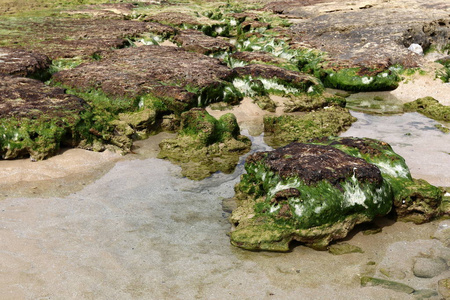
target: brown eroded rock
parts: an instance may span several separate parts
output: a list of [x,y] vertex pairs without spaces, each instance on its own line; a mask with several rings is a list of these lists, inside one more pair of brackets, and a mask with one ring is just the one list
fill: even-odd
[[189,29],[191,30],[184,30],[180,32],[172,39],[179,45],[186,50],[196,52],[207,55],[212,53],[223,52],[231,52],[235,50],[235,46],[228,42],[224,40],[216,38],[211,37],[205,34],[200,31]]
[[421,56],[407,49],[411,44],[416,43],[421,45],[423,49],[427,49],[431,44],[442,47],[448,44],[450,36],[449,17],[450,5],[445,1],[439,0],[425,1],[381,1],[376,0],[365,3],[337,3],[329,1],[275,2],[270,4],[265,8],[288,17],[302,19],[290,28],[293,37],[292,44],[302,47],[306,46],[328,52],[331,61],[335,63],[335,68],[342,67],[349,67],[386,68],[394,64],[398,64],[408,67],[416,67],[423,62]]
[[15,77],[4,75],[0,75],[0,118],[19,117],[35,118],[45,114],[45,115],[57,118],[65,117],[68,112],[77,114],[84,109],[84,101],[81,99],[72,95],[65,94],[63,89],[48,86],[37,80],[27,78]]
[[95,54],[106,55],[102,52],[108,52],[112,49],[122,48],[130,44],[127,39],[133,39],[144,35],[150,33],[167,37],[175,34],[175,29],[169,26],[150,22],[143,22],[127,20],[109,19],[63,19],[49,18],[39,22],[37,21],[30,22],[26,21],[19,24],[0,23],[0,29],[4,29],[6,34],[0,34],[0,38],[6,41],[11,39],[11,46],[20,45],[24,48],[48,55],[51,59],[81,57],[89,57]]
[[5,74],[19,76],[31,76],[35,74],[40,72],[44,72],[49,67],[50,61],[48,57],[42,54],[26,51],[18,49],[4,48],[0,48],[0,74]]
[[[163,98],[168,97],[179,102],[172,105],[171,109],[181,111],[198,104],[198,96],[207,97],[213,94],[210,90],[219,91],[236,73],[223,64],[220,60],[174,47],[156,46],[151,45],[135,48],[129,48],[116,50],[103,60],[81,65],[71,70],[58,72],[54,76],[54,80],[68,86],[87,91],[94,89],[99,89],[110,96],[133,98],[141,95],[150,94]],[[222,90],[221,97],[225,97]]]

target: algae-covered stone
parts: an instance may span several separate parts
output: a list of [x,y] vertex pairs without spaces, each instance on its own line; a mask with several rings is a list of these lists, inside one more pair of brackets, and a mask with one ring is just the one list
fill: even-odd
[[[293,143],[270,152],[260,152],[250,155],[246,162],[246,174],[242,175],[241,180],[235,187],[238,206],[229,219],[235,225],[230,235],[232,244],[246,249],[288,251],[291,240],[296,240],[314,248],[323,249],[333,240],[344,238],[355,225],[372,220],[376,217],[385,215],[395,208],[394,202],[398,199],[406,199],[398,182],[413,186],[417,183],[412,179],[402,157],[396,154],[388,144],[370,139],[348,138],[326,138],[311,144]],[[410,210],[428,220],[441,214],[438,207],[434,212]],[[424,198],[427,192],[417,188],[416,202]],[[427,206],[405,201],[407,207]],[[442,194],[435,194],[433,202],[440,203]],[[435,188],[426,183],[426,190]]]
[[337,244],[334,244],[328,247],[328,250],[331,254],[336,255],[340,255],[352,253],[364,253],[364,252],[360,247],[346,243],[341,243]]
[[450,122],[450,106],[445,106],[439,103],[439,101],[431,97],[423,97],[425,98],[420,98],[414,101],[404,104],[404,109],[407,111],[416,111],[430,118],[440,121]]
[[370,286],[377,286],[392,290],[399,292],[403,292],[408,294],[412,294],[415,290],[415,289],[407,285],[398,282],[381,279],[372,277],[368,277],[366,276],[361,278],[361,286],[365,287]]
[[349,68],[336,71],[328,71],[324,81],[325,86],[344,90],[355,91],[373,91],[392,90],[398,87],[398,84],[401,79],[397,73],[389,70],[385,70],[381,72],[375,72],[367,74],[360,74],[361,70],[358,68]]
[[3,159],[10,159],[31,156],[31,160],[40,160],[55,154],[62,143],[74,143],[75,129],[80,120],[80,114],[86,109],[84,100],[74,96],[66,94],[63,89],[46,86],[38,80],[0,75],[0,154]]
[[265,140],[269,145],[274,146],[285,145],[293,141],[305,142],[311,139],[328,136],[335,136],[344,131],[357,119],[351,115],[347,109],[337,106],[331,106],[326,108],[300,115],[264,116],[264,129],[266,133]]
[[177,137],[172,139],[166,139],[160,143],[161,150],[158,157],[168,159],[174,163],[179,164],[182,168],[182,174],[191,179],[198,180],[206,178],[211,174],[218,171],[229,173],[233,171],[239,159],[239,157],[250,149],[250,140],[246,137],[239,134],[240,130],[235,117],[233,114],[225,114],[218,120],[211,116],[206,110],[200,108],[196,108],[181,114],[181,123],[179,133]]

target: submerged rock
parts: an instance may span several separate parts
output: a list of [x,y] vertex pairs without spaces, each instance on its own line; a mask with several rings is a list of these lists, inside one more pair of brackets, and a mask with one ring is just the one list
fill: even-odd
[[[373,220],[376,216],[382,216],[397,208],[394,203],[401,201],[403,205],[416,206],[420,197],[413,203],[406,201],[398,183],[414,186],[415,182],[411,179],[409,171],[402,158],[393,152],[389,144],[369,139],[347,138],[332,138],[311,144],[294,143],[270,152],[261,152],[253,154],[248,157],[245,165],[247,173],[241,176],[241,181],[235,186],[238,207],[229,218],[234,226],[230,236],[232,245],[252,250],[288,251],[291,240],[295,240],[317,249],[324,249],[331,241],[344,238],[355,225]],[[418,209],[411,212],[421,214],[426,221],[441,214],[438,207],[432,212]],[[434,201],[440,203],[443,194],[436,193]],[[440,190],[427,184],[427,190]]]
[[233,114],[225,114],[217,120],[213,117],[204,109],[199,108],[195,108],[181,115],[181,124],[178,136],[172,139],[166,139],[160,143],[161,150],[158,156],[160,158],[168,159],[172,162],[181,166],[182,170],[182,175],[195,180],[200,180],[205,178],[218,171],[226,173],[232,173],[237,164],[240,156],[250,150],[251,142],[247,137],[240,135],[240,130],[235,117]]
[[408,103],[403,104],[406,111],[416,111],[430,118],[440,121],[450,122],[450,106],[445,106],[439,103],[439,101],[431,97],[424,97]]
[[331,106],[326,108],[306,113],[301,115],[265,116],[264,119],[264,130],[266,134],[265,139],[266,143],[272,146],[282,146],[294,141],[305,142],[311,139],[328,136],[336,136],[341,132],[346,130],[357,119],[351,115],[348,110],[339,106]]

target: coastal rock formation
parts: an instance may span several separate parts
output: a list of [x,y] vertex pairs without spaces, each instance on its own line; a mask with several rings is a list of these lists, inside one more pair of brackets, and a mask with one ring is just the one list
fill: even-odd
[[39,73],[44,73],[49,67],[50,61],[48,57],[42,54],[17,49],[5,48],[0,48],[0,74],[4,74],[18,76],[26,77],[35,75],[39,76]]
[[326,84],[332,87],[350,90],[368,90],[391,89],[395,88],[399,79],[392,73],[392,66],[399,65],[407,68],[420,66],[424,62],[422,56],[407,49],[413,44],[420,45],[425,52],[431,46],[441,49],[449,45],[450,31],[450,20],[448,16],[450,9],[450,5],[445,1],[422,2],[384,1],[374,0],[362,3],[337,3],[333,1],[287,1],[273,2],[267,5],[266,9],[297,21],[289,29],[292,38],[291,46],[295,48],[313,48],[327,53],[323,65],[326,72]]
[[212,54],[218,54],[226,52],[230,52],[234,51],[235,47],[231,44],[223,40],[211,37],[197,30],[190,29],[181,31],[175,36],[174,35],[173,41],[186,50],[196,52],[207,55]]
[[217,120],[202,108],[194,108],[189,111],[181,114],[181,124],[178,136],[172,139],[166,139],[160,143],[161,150],[158,157],[168,159],[175,164],[179,164],[182,168],[182,175],[195,180],[200,180],[205,178],[218,171],[226,173],[232,172],[235,168],[240,156],[250,150],[251,142],[247,137],[240,135],[240,129],[233,114],[225,114]]
[[345,131],[357,119],[351,115],[347,109],[335,105],[300,115],[265,116],[264,120],[265,142],[272,146],[283,146],[291,142],[304,142],[316,138],[332,136],[336,136],[341,132]]
[[8,42],[11,47],[17,47],[17,45],[46,55],[52,59],[81,57],[86,58],[91,57],[94,55],[100,56],[111,51],[113,49],[122,48],[130,44],[129,39],[133,39],[144,36],[149,33],[167,37],[175,34],[175,29],[165,25],[149,22],[140,22],[128,20],[106,19],[66,19],[51,18],[40,21],[27,21],[22,24],[21,30],[17,31],[12,24],[5,23],[0,24],[0,28],[8,33],[0,36],[4,43]]
[[39,160],[52,155],[57,151],[62,143],[72,143],[74,138],[74,128],[80,120],[80,113],[84,111],[86,107],[85,103],[82,99],[65,93],[63,89],[48,86],[37,80],[19,77],[14,77],[0,74],[0,154],[3,159],[10,159],[31,156],[31,160]]
[[[440,215],[439,205],[430,211],[428,195],[433,194],[433,202],[439,203],[442,199],[442,191],[424,182],[422,187],[412,192],[403,192],[404,188],[416,186],[403,159],[392,151],[388,144],[374,140],[353,138],[333,138],[320,141],[313,144],[294,143],[270,152],[260,152],[250,155],[246,162],[246,174],[242,175],[241,180],[235,187],[238,206],[229,217],[234,226],[230,236],[232,245],[251,250],[289,251],[289,242],[295,240],[317,249],[324,249],[331,241],[344,238],[355,225],[372,220],[376,217],[385,215],[393,209],[402,217],[407,219],[408,213],[404,214],[397,203],[410,208],[410,214],[422,215],[417,221],[429,220]],[[408,197],[415,199],[408,202]]]
[[[216,59],[174,47],[150,45],[136,48],[130,48],[117,50],[103,60],[81,65],[71,70],[62,71],[54,75],[55,81],[71,87],[86,91],[93,90],[100,90],[110,97],[124,97],[128,99],[134,99],[139,96],[153,95],[163,101],[164,109],[180,113],[187,110],[191,107],[205,105],[211,102],[222,101],[236,104],[240,99],[240,93],[236,91],[229,81],[235,76],[235,72]],[[147,106],[152,99],[146,97],[141,106]]]

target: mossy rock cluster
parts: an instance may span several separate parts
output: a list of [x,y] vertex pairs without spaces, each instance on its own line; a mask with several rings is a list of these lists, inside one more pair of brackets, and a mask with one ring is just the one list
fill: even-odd
[[181,115],[181,124],[177,138],[163,140],[160,144],[161,151],[157,157],[167,159],[176,164],[180,165],[182,169],[182,175],[195,180],[200,180],[205,178],[218,171],[226,173],[232,173],[241,155],[249,151],[251,143],[247,137],[240,135],[240,130],[235,117],[233,114],[226,114],[217,119],[211,116],[205,109],[199,108],[195,108]]
[[445,106],[439,103],[439,101],[431,97],[424,97],[408,103],[405,103],[404,106],[405,111],[416,111],[430,118],[434,119],[438,121],[450,122],[450,106]]
[[290,242],[296,240],[316,249],[325,249],[331,241],[344,238],[355,225],[373,220],[375,217],[387,215],[392,209],[400,219],[419,223],[428,221],[443,214],[441,204],[443,191],[423,181],[414,181],[402,157],[396,154],[388,144],[370,139],[346,138],[327,138],[310,144],[294,143],[270,152],[261,152],[250,155],[245,164],[246,172],[235,187],[238,206],[229,217],[234,227],[230,235],[232,245],[252,250],[288,251]]
[[305,113],[301,115],[264,116],[264,129],[266,133],[265,139],[266,143],[272,146],[283,146],[291,142],[306,142],[311,139],[315,138],[331,136],[336,136],[350,127],[352,123],[357,119],[351,115],[348,110],[339,106],[332,106],[318,110]]

